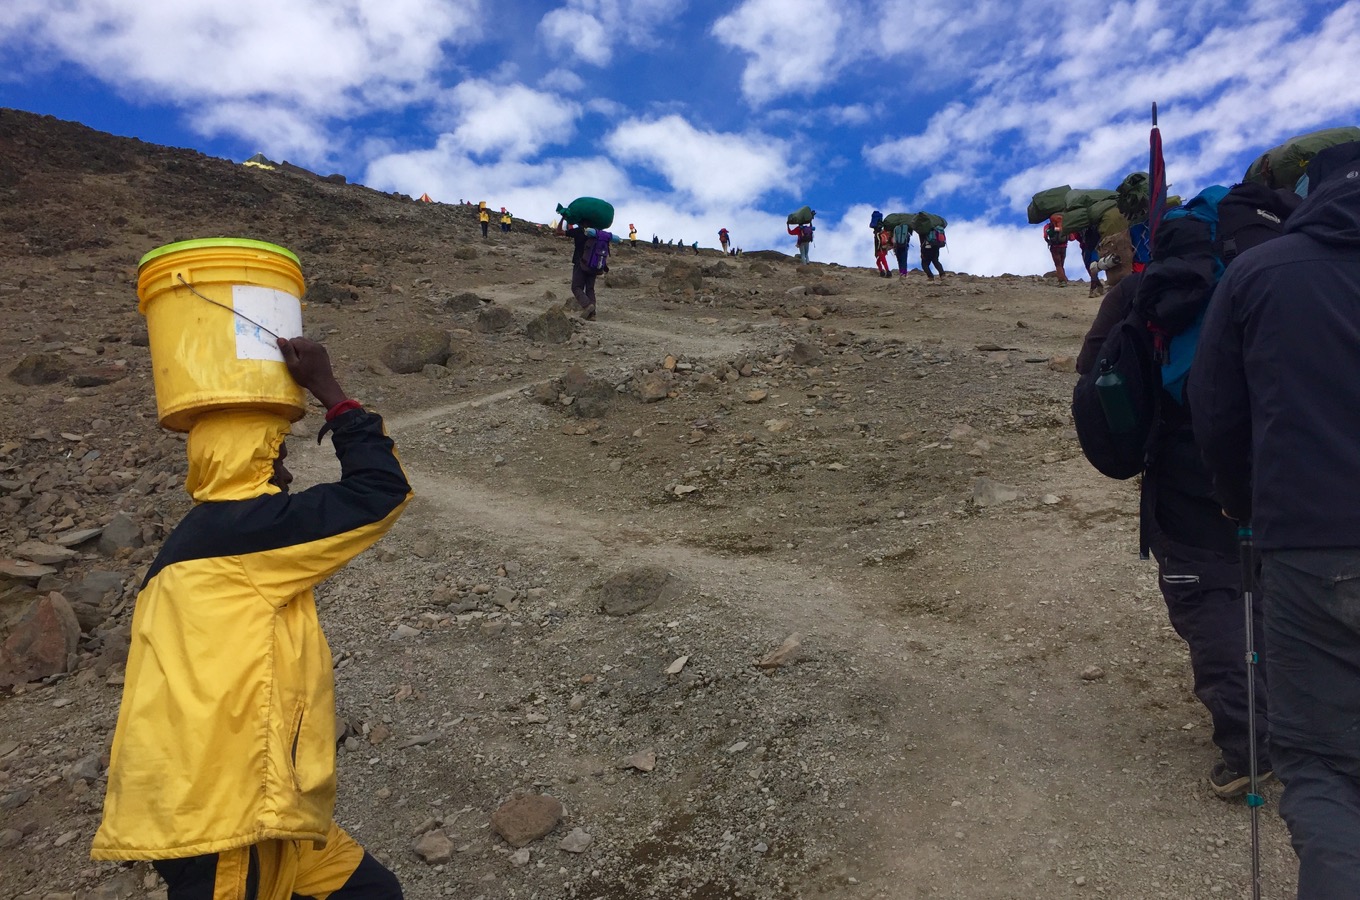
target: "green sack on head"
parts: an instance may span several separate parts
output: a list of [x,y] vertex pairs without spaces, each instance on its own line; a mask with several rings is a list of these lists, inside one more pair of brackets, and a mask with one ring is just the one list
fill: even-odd
[[903,213],[891,213],[883,218],[882,227],[889,230],[895,229],[899,225],[907,225],[909,228],[914,217],[913,214]]
[[1066,213],[1079,208],[1087,208],[1099,201],[1106,200],[1116,200],[1118,195],[1115,191],[1103,189],[1075,189],[1069,191],[1065,200],[1064,219],[1066,223]]
[[1066,194],[1071,190],[1070,185],[1057,186],[1034,194],[1027,211],[1029,224],[1039,224],[1049,219],[1053,214],[1062,212],[1065,207]]
[[1321,130],[1293,137],[1264,154],[1251,164],[1242,180],[1262,184],[1273,189],[1293,189],[1304,173],[1308,163],[1319,151],[1338,144],[1360,140],[1360,127],[1348,126]]
[[913,216],[911,227],[922,239],[934,229],[938,228],[942,230],[947,227],[947,220],[940,216],[924,211],[920,211]]
[[565,207],[557,205],[557,213],[569,224],[599,229],[607,229],[612,225],[615,213],[614,208],[611,204],[601,199],[590,197],[580,197]]
[[794,212],[789,214],[787,218],[787,224],[800,224],[798,225],[810,224],[815,216],[815,210],[805,205]]
[[1150,181],[1147,172],[1135,172],[1128,175],[1120,184],[1116,190],[1119,211],[1131,225],[1147,220],[1150,197]]

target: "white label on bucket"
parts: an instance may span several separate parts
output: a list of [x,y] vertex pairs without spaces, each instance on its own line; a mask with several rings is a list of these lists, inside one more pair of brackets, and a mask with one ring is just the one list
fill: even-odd
[[238,315],[234,316],[237,358],[242,359],[284,361],[274,336],[289,338],[302,336],[301,306],[299,298],[280,290],[251,285],[233,285],[232,290],[233,306]]

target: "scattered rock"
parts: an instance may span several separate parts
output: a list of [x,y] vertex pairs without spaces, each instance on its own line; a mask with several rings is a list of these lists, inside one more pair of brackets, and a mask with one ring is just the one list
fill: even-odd
[[795,343],[786,357],[795,365],[808,365],[821,360],[822,355],[819,349],[812,344],[800,341]]
[[747,403],[759,403],[765,400],[768,396],[768,392],[763,390],[754,390],[747,393],[743,399]]
[[757,667],[763,669],[775,669],[791,663],[797,658],[801,648],[802,634],[795,633],[788,636],[779,647],[768,653],[756,663]]
[[655,768],[657,760],[657,755],[654,750],[648,749],[634,754],[623,761],[621,768],[629,768],[646,773],[652,772]]
[[1019,497],[1019,493],[1015,488],[1004,485],[985,477],[978,477],[974,482],[972,488],[972,499],[975,506],[986,507],[1013,501]]
[[68,383],[75,387],[81,388],[98,387],[113,383],[126,377],[128,373],[126,366],[110,365],[86,367],[73,372],[67,378]]
[[103,527],[97,527],[70,531],[60,535],[54,540],[57,545],[68,548],[78,546],[102,535]]
[[358,293],[349,287],[344,287],[322,281],[318,282],[314,281],[309,284],[302,299],[304,303],[328,304],[340,305],[358,301],[359,297]]
[[9,378],[19,384],[27,386],[37,386],[50,384],[63,380],[69,373],[69,367],[59,355],[52,353],[32,353],[23,357],[20,361],[9,373]]
[[677,658],[665,669],[665,674],[670,675],[677,675],[683,670],[689,659],[688,654]]
[[484,333],[495,333],[505,331],[515,326],[515,320],[511,311],[507,307],[493,305],[480,311],[477,318],[476,329]]
[[463,313],[480,309],[491,300],[483,298],[474,293],[465,292],[454,295],[443,296],[439,301],[440,305],[445,311],[453,313]]
[[7,558],[0,558],[0,575],[18,581],[31,585],[37,584],[40,579],[46,576],[55,574],[58,570],[50,566],[39,564],[26,560],[18,560]]
[[14,556],[41,565],[59,565],[69,561],[78,555],[75,551],[60,546],[34,541],[26,541],[14,549]]
[[1076,359],[1070,356],[1053,356],[1047,362],[1047,368],[1055,372],[1070,373],[1076,373]]
[[656,402],[667,398],[670,391],[670,373],[664,371],[647,373],[638,380],[638,395],[640,400],[645,403]]
[[513,847],[521,848],[548,834],[556,827],[564,812],[562,805],[558,800],[547,794],[529,794],[512,799],[501,805],[491,816],[491,829]]
[[425,832],[414,843],[414,851],[423,861],[430,865],[435,865],[449,862],[452,858],[456,848],[454,843],[442,829]]
[[391,371],[398,374],[412,374],[421,372],[426,365],[443,365],[450,355],[450,335],[444,330],[431,328],[406,332],[389,342],[382,350],[381,361]]
[[121,550],[135,549],[143,546],[142,529],[128,514],[120,512],[114,516],[104,528],[100,536],[98,546],[99,551],[106,556],[116,556]]
[[582,829],[578,827],[573,829],[559,844],[559,850],[575,854],[584,852],[593,842],[593,837]]
[[69,589],[70,599],[74,602],[95,605],[117,602],[123,595],[123,576],[115,572],[95,570],[88,573],[78,584]]
[[658,566],[645,566],[620,572],[611,577],[600,586],[600,606],[604,613],[611,616],[625,616],[634,614],[659,602],[667,602],[679,596],[682,590],[682,583],[666,569]]
[[1093,665],[1085,668],[1080,675],[1081,679],[1085,681],[1093,681],[1102,679],[1106,676],[1104,670],[1098,666]]
[[80,626],[69,604],[61,594],[54,592],[31,603],[14,626],[8,638],[0,648],[0,685],[18,685],[68,671],[71,660],[77,649],[80,636]]

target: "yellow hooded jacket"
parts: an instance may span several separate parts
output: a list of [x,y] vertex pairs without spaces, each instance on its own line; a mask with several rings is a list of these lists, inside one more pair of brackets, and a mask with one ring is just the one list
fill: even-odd
[[393,525],[412,493],[380,416],[355,408],[331,422],[342,478],[291,495],[268,483],[289,423],[265,412],[229,411],[202,416],[189,432],[187,489],[197,503],[161,547],[137,599],[124,692],[113,742],[103,820],[93,842],[92,857],[111,860],[168,859],[216,853],[272,839],[326,841],[335,802],[335,711],[331,654],[317,618],[312,588],[378,540]]

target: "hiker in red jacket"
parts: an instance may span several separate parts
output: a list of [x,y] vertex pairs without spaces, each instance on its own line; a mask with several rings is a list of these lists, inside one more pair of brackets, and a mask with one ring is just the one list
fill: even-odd
[[814,227],[810,224],[791,224],[787,226],[788,235],[797,237],[797,247],[801,263],[805,264],[809,263],[809,250],[813,240]]
[[1044,238],[1049,248],[1056,271],[1059,285],[1066,285],[1069,281],[1065,272],[1065,260],[1068,242],[1075,236],[1065,232],[1062,226],[1063,216],[1059,213],[1055,213],[1044,227]]
[[723,252],[726,254],[729,249],[729,231],[724,227],[719,230],[718,234]]

